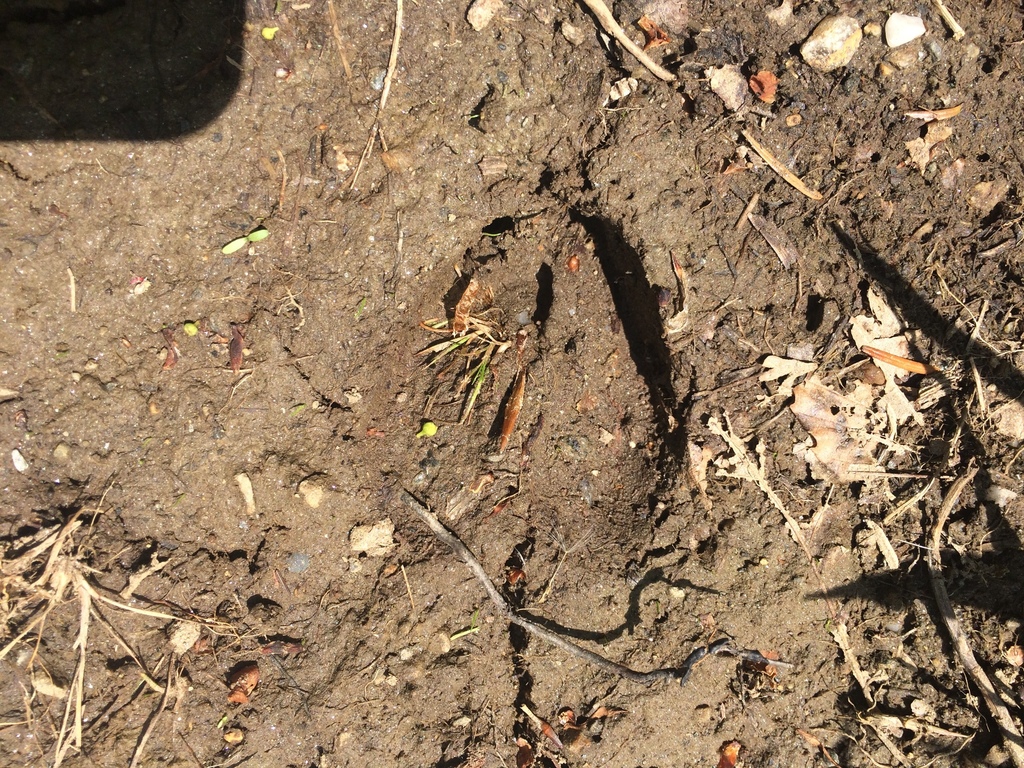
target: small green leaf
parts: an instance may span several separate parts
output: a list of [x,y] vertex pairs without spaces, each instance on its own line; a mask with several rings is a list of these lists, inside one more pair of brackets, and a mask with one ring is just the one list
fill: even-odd
[[183,330],[186,335],[190,337],[196,336],[199,330],[197,324],[188,320],[187,322],[183,323]]
[[270,41],[274,39],[276,35],[280,28],[278,27],[264,27],[261,31],[261,36],[266,40]]
[[243,236],[232,240],[221,248],[221,252],[226,255],[228,255],[236,252],[247,245],[249,241],[248,238]]
[[259,226],[248,234],[246,239],[251,243],[259,242],[269,237],[270,233],[265,227]]
[[366,307],[367,303],[367,298],[363,297],[358,303],[356,308],[355,315],[355,319],[358,320],[360,319]]
[[432,437],[437,434],[438,429],[437,425],[431,421],[425,421],[416,435],[417,438],[428,437]]

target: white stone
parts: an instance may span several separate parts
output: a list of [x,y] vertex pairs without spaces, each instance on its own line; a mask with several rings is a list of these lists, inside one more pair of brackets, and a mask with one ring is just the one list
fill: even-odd
[[885,42],[891,48],[896,48],[912,41],[924,35],[926,30],[923,20],[919,17],[894,12],[885,23]]

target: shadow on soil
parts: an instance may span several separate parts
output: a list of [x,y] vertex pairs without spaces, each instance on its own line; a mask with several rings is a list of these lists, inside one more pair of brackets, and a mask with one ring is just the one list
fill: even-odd
[[155,140],[177,137],[197,130],[217,118],[234,96],[239,85],[245,0],[11,0],[0,7],[0,49],[5,53],[0,66],[0,140]]

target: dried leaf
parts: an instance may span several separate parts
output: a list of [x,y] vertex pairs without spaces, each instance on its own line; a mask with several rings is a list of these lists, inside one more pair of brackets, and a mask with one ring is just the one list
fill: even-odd
[[645,13],[637,22],[637,24],[643,32],[645,36],[645,43],[643,47],[644,51],[660,46],[669,44],[671,40],[670,36],[662,29],[649,17]]
[[535,759],[533,749],[529,742],[522,738],[517,738],[516,742],[518,746],[516,761],[517,768],[531,768]]
[[783,398],[789,398],[793,393],[793,386],[797,378],[815,371],[818,367],[816,363],[802,361],[770,355],[763,361],[764,370],[759,376],[759,381],[763,382],[784,379],[779,386],[778,395]]
[[778,79],[774,73],[770,71],[760,71],[749,79],[749,87],[760,100],[765,103],[770,104],[774,103],[778,84]]
[[231,329],[232,336],[229,345],[229,364],[233,373],[237,374],[241,368],[243,360],[244,346],[244,339],[240,325],[232,324]]
[[952,134],[953,130],[951,126],[942,122],[930,122],[928,126],[925,136],[914,139],[905,143],[910,157],[909,163],[917,167],[923,176],[927,165],[931,162],[934,152],[934,147],[949,138]]
[[593,710],[586,718],[588,720],[596,720],[616,717],[627,714],[627,711],[623,709],[612,708],[601,705]]
[[737,741],[731,741],[722,745],[720,752],[720,758],[718,764],[718,768],[735,768],[738,758],[740,749],[742,745]]
[[499,442],[499,451],[504,452],[515,429],[522,407],[524,399],[526,379],[526,366],[522,363],[527,335],[525,330],[520,330],[517,335],[516,343],[517,351],[517,372],[509,398],[506,405]]
[[878,440],[869,430],[867,408],[871,400],[869,384],[859,384],[853,398],[841,395],[828,388],[816,377],[812,377],[793,389],[794,401],[790,408],[802,426],[813,438],[814,444],[805,458],[811,466],[812,475],[816,478],[836,482],[850,482],[864,479],[865,473],[877,469],[873,457]]
[[168,370],[174,367],[178,362],[180,355],[180,351],[174,339],[173,332],[170,328],[163,328],[162,334],[165,340],[166,354],[164,362],[162,366],[162,370]]
[[493,292],[490,288],[483,286],[475,279],[471,279],[455,307],[451,327],[453,335],[459,336],[465,333],[469,327],[469,317],[474,313],[479,312],[491,306],[493,299]]
[[230,674],[227,681],[231,690],[228,696],[228,702],[243,704],[248,703],[250,696],[260,682],[260,672],[258,664],[250,663],[240,667]]

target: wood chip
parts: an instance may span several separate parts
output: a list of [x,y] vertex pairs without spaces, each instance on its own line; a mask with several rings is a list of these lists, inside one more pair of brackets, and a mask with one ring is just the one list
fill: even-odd
[[747,217],[750,222],[764,238],[780,260],[785,269],[790,270],[799,260],[799,252],[786,233],[774,224],[762,216],[748,212]]

